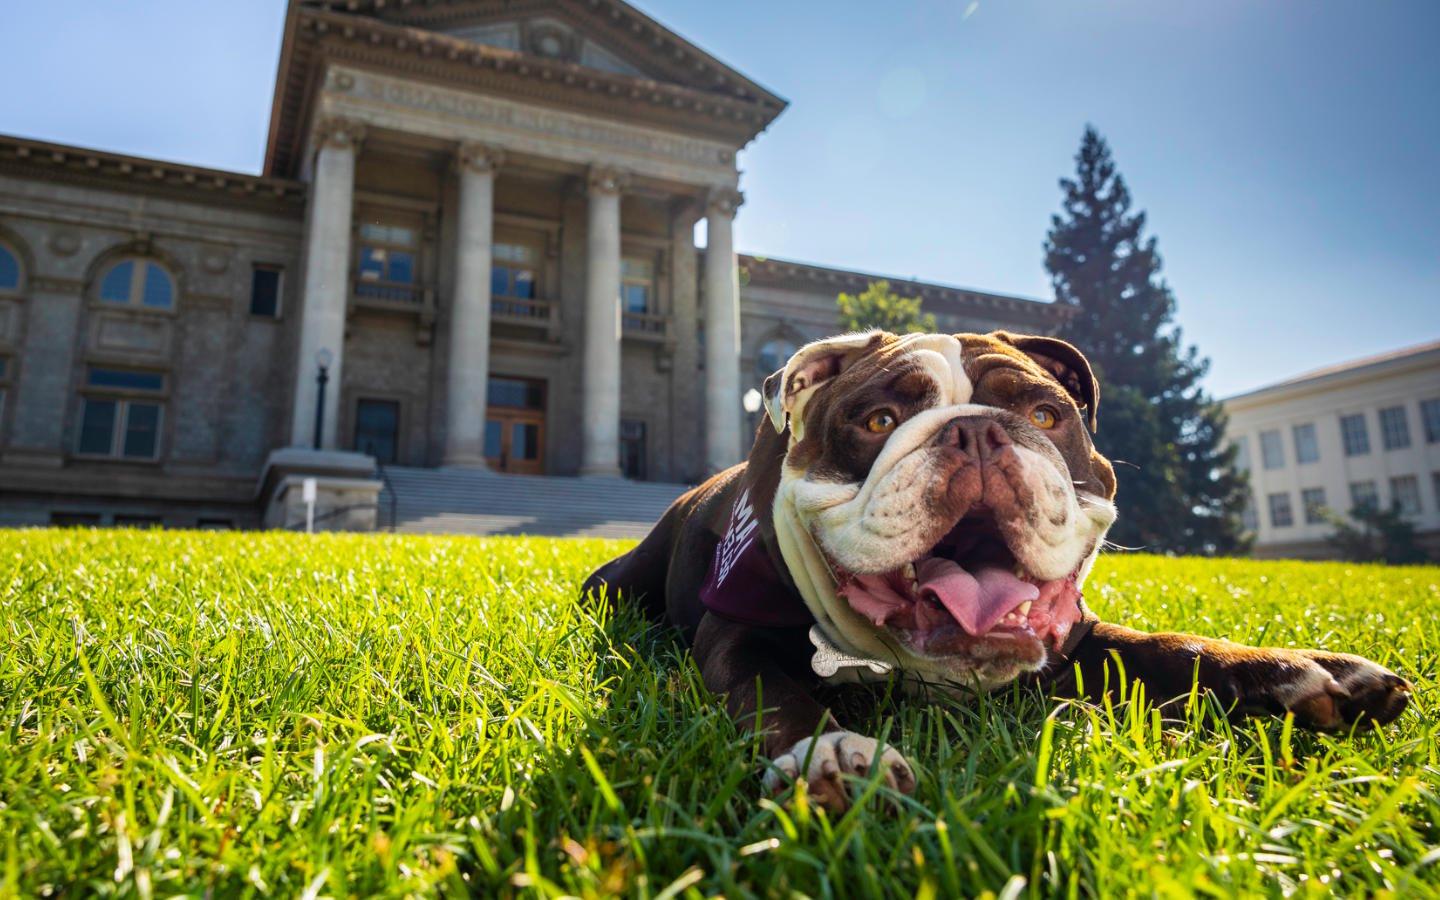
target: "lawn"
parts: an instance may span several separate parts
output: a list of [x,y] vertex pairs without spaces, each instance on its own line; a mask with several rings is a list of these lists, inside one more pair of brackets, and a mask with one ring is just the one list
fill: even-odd
[[1181,628],[1269,645],[1304,645],[1365,653],[1416,681],[1413,706],[1394,726],[1353,736],[1296,734],[1281,720],[1229,724],[1199,703],[1187,723],[1162,723],[1140,703],[1089,709],[1022,691],[929,707],[879,699],[860,730],[891,735],[921,772],[917,795],[898,809],[882,800],[829,820],[798,797],[778,804],[760,797],[757,743],[728,723],[677,646],[628,614],[614,620],[574,596],[584,574],[625,545],[606,541],[38,530],[0,533],[0,703],[0,881],[6,894],[326,896],[447,892],[563,894],[921,896],[1332,894],[1440,895],[1440,690],[1440,569],[1107,556],[1098,567],[1087,596],[1104,617],[1145,628]]

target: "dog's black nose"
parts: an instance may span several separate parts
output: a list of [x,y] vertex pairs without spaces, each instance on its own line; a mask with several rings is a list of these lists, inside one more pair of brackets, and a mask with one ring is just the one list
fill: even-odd
[[962,452],[979,459],[987,458],[996,451],[1012,443],[1010,436],[996,420],[990,417],[970,415],[953,418],[941,429],[938,442],[942,446],[953,446]]

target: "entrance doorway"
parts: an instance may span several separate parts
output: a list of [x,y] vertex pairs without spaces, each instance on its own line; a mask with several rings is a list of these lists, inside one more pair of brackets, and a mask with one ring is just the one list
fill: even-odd
[[545,386],[544,381],[491,375],[488,382],[486,419],[484,439],[485,457],[495,471],[519,474],[544,474]]

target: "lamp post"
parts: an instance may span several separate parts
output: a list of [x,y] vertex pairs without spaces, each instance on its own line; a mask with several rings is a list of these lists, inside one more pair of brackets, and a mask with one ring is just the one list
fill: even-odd
[[322,347],[317,351],[315,359],[318,366],[317,381],[317,396],[313,443],[313,448],[317,450],[321,449],[325,403],[326,386],[329,380],[328,369],[333,361],[333,356],[330,350]]

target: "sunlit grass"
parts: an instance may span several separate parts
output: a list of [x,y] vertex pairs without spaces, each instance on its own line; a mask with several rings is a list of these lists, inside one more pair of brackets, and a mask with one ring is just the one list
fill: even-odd
[[1366,653],[1417,682],[1413,708],[1392,727],[1352,737],[1296,734],[1281,720],[1228,725],[1199,703],[1186,724],[1164,723],[1140,704],[1087,709],[1016,691],[963,704],[881,703],[858,730],[890,734],[922,773],[918,793],[898,810],[879,802],[832,821],[800,801],[779,805],[759,797],[757,743],[733,729],[677,646],[628,614],[615,623],[575,598],[580,579],[624,544],[602,541],[32,531],[0,533],[0,704],[0,840],[8,894],[239,895],[307,896],[448,891],[538,894],[972,896],[986,891],[1081,896],[1394,892],[1400,898],[1440,893],[1440,730],[1435,721],[1440,630],[1440,569],[1106,557],[1087,592],[1103,616],[1145,628],[1178,628],[1273,645],[1304,645]]

